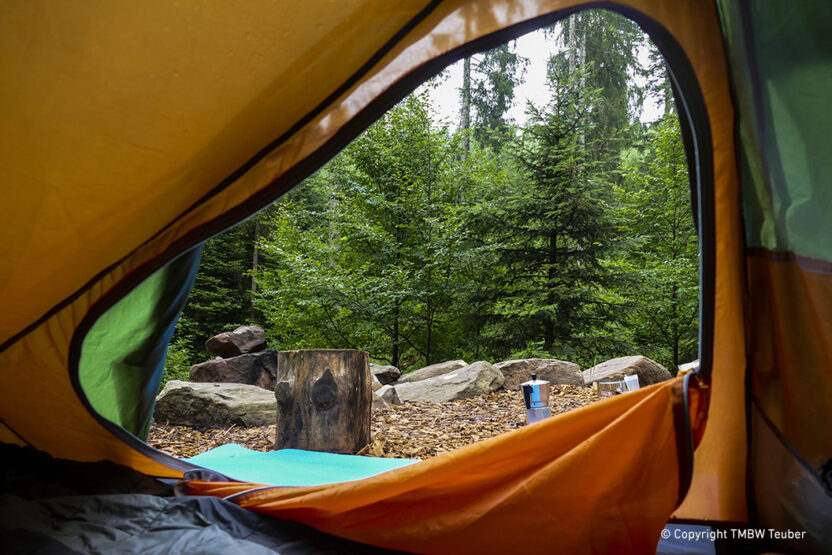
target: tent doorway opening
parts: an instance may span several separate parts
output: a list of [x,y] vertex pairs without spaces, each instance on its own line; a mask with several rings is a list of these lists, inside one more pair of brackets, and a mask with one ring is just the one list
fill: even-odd
[[[610,11],[588,10],[502,45],[461,60],[406,97],[323,167],[270,207],[204,244],[188,302],[178,320],[160,332],[170,338],[160,381],[189,380],[191,367],[215,357],[204,346],[211,336],[245,325],[260,326],[273,350],[343,348],[368,350],[372,362],[408,372],[447,361],[498,363],[518,359],[560,360],[584,371],[618,357],[642,355],[675,376],[679,366],[699,358],[699,251],[683,133],[664,61],[656,47],[635,23]],[[88,334],[82,354],[80,382],[93,408],[102,416],[174,456],[189,456],[223,443],[243,441],[263,451],[274,446],[274,427],[247,431],[236,425],[195,431],[183,450],[160,419],[152,429],[147,417],[156,395],[155,382],[134,371],[161,353],[145,356],[158,337],[120,337],[134,346],[133,355],[110,365],[106,376],[92,370],[112,341],[119,303]],[[472,433],[476,423],[459,428],[470,442],[522,425],[522,394],[491,392],[490,402],[506,403],[513,397],[516,408],[482,417],[490,429]],[[142,286],[121,303],[144,303],[148,312],[179,306],[156,286]],[[441,438],[428,449],[378,447],[370,455],[428,457],[460,445]],[[167,274],[193,272],[196,253],[183,256],[145,283]],[[576,406],[598,398],[568,386],[556,391]],[[142,402],[130,405],[110,401],[137,389]],[[425,446],[424,436],[410,440]],[[425,425],[414,416],[411,426]]]

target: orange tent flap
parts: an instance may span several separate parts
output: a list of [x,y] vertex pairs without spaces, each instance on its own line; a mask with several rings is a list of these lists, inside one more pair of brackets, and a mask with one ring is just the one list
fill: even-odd
[[520,549],[536,552],[600,553],[617,552],[645,552],[654,550],[663,526],[680,500],[680,481],[686,484],[689,468],[680,469],[677,447],[687,440],[679,378],[576,410],[428,460],[362,480],[301,488],[273,487],[245,483],[187,482],[188,493],[228,497],[241,506],[276,517],[297,521],[335,535],[378,546],[415,552],[512,552]]

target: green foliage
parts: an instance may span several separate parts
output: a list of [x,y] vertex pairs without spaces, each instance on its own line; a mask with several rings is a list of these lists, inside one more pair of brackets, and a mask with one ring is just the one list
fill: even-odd
[[161,387],[170,380],[174,380],[189,381],[189,369],[193,364],[192,360],[193,356],[186,342],[181,338],[171,342],[168,347],[164,371],[161,383]]
[[324,170],[277,202],[268,220],[271,231],[262,241],[263,252],[268,255],[272,263],[262,268],[258,276],[260,288],[256,303],[264,317],[267,332],[273,347],[284,349],[298,348],[349,347],[327,327],[319,324],[327,321],[327,314],[318,302],[321,289],[332,277],[318,279],[321,271],[329,266],[328,228],[326,218],[328,192],[325,182],[329,171]]
[[[210,357],[202,347],[209,336],[248,322],[265,327],[272,348],[357,348],[369,351],[373,359],[406,369],[446,359],[495,360],[532,356],[564,358],[588,367],[612,357],[640,353],[671,367],[697,357],[698,251],[692,223],[685,160],[677,119],[671,113],[649,129],[635,121],[637,102],[628,77],[636,70],[635,47],[641,44],[634,25],[606,12],[587,12],[563,25],[573,47],[550,60],[551,103],[529,107],[526,124],[513,129],[505,118],[523,62],[507,45],[474,57],[467,92],[469,128],[455,133],[433,121],[428,96],[415,94],[405,99],[314,175],[257,217],[208,242],[194,291],[170,347],[165,377],[186,376],[190,365]],[[651,66],[658,87],[667,81]],[[604,53],[612,44],[627,51]]]
[[256,232],[267,233],[266,226],[257,224],[267,219],[270,208],[260,214],[208,240],[204,246],[199,270],[188,303],[182,313],[174,335],[174,342],[179,341],[186,346],[190,364],[201,362],[212,356],[204,347],[205,342],[214,335],[247,324],[262,324],[262,317],[252,304],[251,278]]
[[471,105],[474,110],[473,125],[473,136],[480,145],[489,147],[496,151],[500,149],[506,138],[510,123],[505,119],[505,115],[511,106],[514,99],[514,90],[522,76],[528,60],[519,56],[511,48],[510,44],[506,43],[474,58],[473,71],[474,75],[471,86]]
[[398,365],[431,361],[453,353],[457,339],[450,315],[456,300],[457,271],[464,263],[466,235],[462,206],[486,167],[476,156],[459,162],[460,141],[442,129],[433,129],[427,97],[411,96],[378,121],[307,184],[322,201],[317,207],[318,221],[304,223],[298,220],[311,209],[292,195],[279,204],[271,223],[272,234],[263,246],[275,263],[259,277],[263,288],[258,302],[272,326],[271,331],[281,348],[335,346],[368,349],[376,359]]
[[648,62],[647,67],[641,69],[639,73],[646,79],[646,83],[643,89],[644,97],[651,97],[656,101],[663,106],[665,117],[675,110],[669,76],[665,70],[665,60],[654,43],[648,41],[646,45],[648,52]]
[[527,123],[518,139],[506,147],[517,167],[517,178],[507,190],[495,199],[487,216],[493,223],[493,238],[500,266],[506,270],[506,280],[494,292],[493,320],[501,340],[494,346],[503,353],[547,353],[584,361],[600,349],[607,348],[606,332],[612,313],[600,293],[611,280],[600,261],[608,248],[613,230],[601,192],[609,188],[609,176],[594,161],[602,144],[589,137],[593,125],[589,116],[601,93],[583,86],[586,68],[579,68],[575,73],[554,75],[551,81],[552,101],[542,109],[529,105]]
[[637,50],[646,44],[646,36],[634,22],[612,11],[595,9],[578,12],[562,21],[559,38],[564,49],[550,61],[550,75],[561,74],[565,71],[572,72],[576,69],[587,64],[592,64],[593,70],[584,75],[582,85],[602,92],[589,117],[593,125],[595,138],[609,137],[627,126],[637,115],[643,99],[642,91],[632,85],[631,75],[641,69],[637,56]]
[[619,214],[623,222],[622,231],[628,238],[614,264],[618,272],[631,278],[623,293],[627,298],[627,322],[634,344],[641,350],[666,365],[672,371],[680,364],[697,358],[698,340],[698,242],[691,211],[689,183],[684,150],[680,135],[678,118],[671,113],[650,129],[647,153],[641,165],[623,164],[624,185],[616,189],[620,204]]

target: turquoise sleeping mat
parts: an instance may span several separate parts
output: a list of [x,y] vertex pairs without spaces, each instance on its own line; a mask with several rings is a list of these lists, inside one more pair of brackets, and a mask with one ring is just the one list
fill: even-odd
[[417,460],[368,457],[288,449],[266,452],[254,451],[235,444],[227,444],[185,460],[220,473],[236,480],[283,486],[309,486],[361,479],[417,462]]

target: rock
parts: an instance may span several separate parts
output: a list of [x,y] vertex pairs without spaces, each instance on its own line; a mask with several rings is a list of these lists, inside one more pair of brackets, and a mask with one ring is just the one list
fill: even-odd
[[625,376],[635,374],[639,376],[639,386],[645,386],[671,379],[669,371],[655,361],[640,355],[612,359],[581,372],[585,383],[592,383],[604,379],[621,379]]
[[386,401],[377,394],[373,392],[372,402],[371,406],[373,411],[380,410],[390,410],[390,407]]
[[276,402],[273,393],[254,385],[219,383],[194,383],[172,380],[165,385],[157,398],[154,414],[155,422],[204,428],[224,428],[234,425],[243,427],[264,426],[273,424],[276,417]]
[[207,382],[238,383],[258,386],[273,391],[275,385],[277,370],[277,360],[276,351],[268,350],[258,353],[252,353],[224,359],[219,358],[192,366],[190,370],[190,381],[195,382]]
[[504,374],[505,380],[503,387],[508,390],[517,390],[523,382],[530,380],[532,373],[537,373],[538,379],[547,381],[554,385],[568,385],[585,386],[579,365],[574,363],[555,359],[546,359],[533,358],[504,361],[493,365]]
[[402,404],[394,386],[390,385],[386,385],[381,388],[375,392],[376,394],[389,404],[398,405]]
[[372,381],[371,386],[372,384],[372,389],[374,392],[383,387],[383,385],[373,374],[372,379]]
[[401,372],[397,367],[388,365],[389,366],[384,366],[371,363],[369,365],[371,373],[379,380],[382,385],[386,385],[397,381],[401,377]]
[[431,378],[451,372],[469,366],[464,360],[454,360],[435,364],[408,373],[400,377],[395,384],[410,383]]
[[206,349],[210,352],[225,358],[235,357],[243,354],[262,351],[266,348],[266,339],[264,330],[256,326],[242,326],[230,332],[223,332],[213,337],[206,342]]
[[402,402],[420,402],[439,403],[468,398],[488,393],[497,390],[503,385],[504,377],[501,372],[488,362],[479,361],[472,364],[456,370],[432,377],[408,383],[398,383],[393,386],[398,396]]
[[266,369],[264,369],[261,373],[257,381],[254,385],[259,387],[273,392],[276,384],[276,376]]

